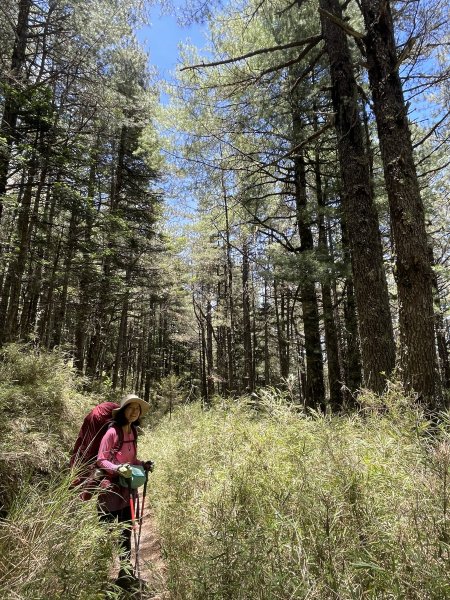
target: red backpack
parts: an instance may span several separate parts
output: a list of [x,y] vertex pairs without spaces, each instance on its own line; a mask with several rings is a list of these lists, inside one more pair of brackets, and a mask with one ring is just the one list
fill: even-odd
[[[96,463],[99,447],[102,439],[109,427],[115,427],[119,441],[112,451],[114,455],[120,450],[123,444],[123,432],[122,427],[114,425],[112,411],[120,407],[117,403],[109,402],[103,402],[92,409],[85,417],[70,457],[70,467],[76,467],[79,471],[79,475],[71,485],[81,487],[81,499],[86,500],[90,499],[97,483],[96,470]],[[132,429],[134,437],[134,444],[137,444],[137,428],[132,424]]]

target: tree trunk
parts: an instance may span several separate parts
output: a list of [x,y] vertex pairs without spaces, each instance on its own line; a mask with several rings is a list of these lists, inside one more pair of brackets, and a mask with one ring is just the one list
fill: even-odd
[[38,337],[41,343],[46,347],[50,347],[51,337],[52,339],[54,316],[54,297],[56,285],[58,266],[61,252],[62,242],[62,237],[59,235],[51,264],[46,275],[46,291],[45,298],[42,299],[42,314],[40,317],[38,329]]
[[123,366],[123,357],[126,350],[128,320],[129,298],[129,293],[131,282],[132,267],[128,265],[126,270],[125,281],[125,287],[123,296],[120,321],[116,347],[115,358],[112,377],[112,385],[113,389],[116,389],[119,383],[121,371],[123,373],[122,364]]
[[[227,353],[227,326],[221,323],[217,328],[216,357],[217,372],[219,376],[220,384],[220,390],[222,394],[227,394],[229,390],[227,382],[228,380],[228,365],[229,357]],[[223,275],[225,275],[226,271],[222,275],[220,267],[217,268],[217,311],[220,315],[220,320],[225,321],[227,312],[226,305],[226,283]]]
[[98,139],[91,153],[91,162],[89,171],[87,195],[85,211],[86,213],[82,244],[82,251],[83,257],[80,270],[79,285],[79,299],[76,311],[75,338],[74,365],[81,374],[84,370],[85,358],[90,314],[93,295],[92,290],[93,285],[92,262],[91,258],[92,254],[92,246],[93,209],[95,192],[96,176],[96,168],[98,160]]
[[[307,383],[306,396],[306,405],[314,408],[323,407],[325,402],[325,394],[323,368],[323,359],[321,346],[319,312],[315,283],[315,274],[304,269],[300,287],[303,326],[305,338],[306,366],[306,379]],[[300,247],[303,254],[304,264],[308,265],[309,256],[314,250],[313,238],[307,210],[307,190],[305,164],[303,152],[300,151],[294,159],[295,195],[297,224],[300,240]],[[295,111],[293,115],[294,131],[294,145],[300,141],[301,123]]]
[[142,377],[143,369],[143,360],[145,352],[145,344],[148,333],[148,320],[144,305],[141,304],[141,310],[137,321],[139,325],[138,342],[136,350],[136,357],[134,363],[134,367],[133,388],[140,397],[142,397],[143,391]]
[[438,350],[439,359],[441,371],[441,377],[443,386],[448,390],[450,389],[450,371],[449,348],[449,344],[447,340],[444,321],[442,313],[439,311],[436,316],[436,331]]
[[253,392],[255,383],[254,381],[253,360],[252,340],[251,333],[252,333],[250,309],[249,286],[249,246],[246,240],[243,245],[242,281],[243,322],[244,361],[244,391]]
[[[327,271],[321,284],[322,292],[323,313],[325,334],[325,344],[327,356],[328,378],[329,385],[330,403],[332,409],[337,410],[342,407],[343,398],[341,390],[342,384],[342,380],[339,356],[338,334],[334,316],[333,304],[331,287],[329,279],[331,275]],[[320,258],[324,265],[328,268],[331,263],[331,258],[329,254],[328,248],[326,227],[324,214],[326,206],[325,200],[322,188],[322,179],[320,169],[320,159],[319,150],[315,151],[315,162],[314,166],[315,170],[316,192],[319,214],[318,218],[319,230],[319,246]]]
[[72,206],[67,241],[64,253],[64,259],[63,274],[61,290],[59,297],[59,301],[55,316],[55,322],[52,339],[52,346],[59,346],[61,342],[63,328],[67,305],[68,290],[73,260],[76,251],[77,241],[77,227],[79,215],[79,205],[78,207],[75,197],[72,202]]
[[424,211],[417,176],[407,114],[399,73],[392,17],[389,0],[361,0],[361,6],[367,31],[365,40],[369,78],[384,170],[384,175],[389,202],[396,260],[395,275],[398,290],[401,372],[406,388],[415,391],[432,406],[436,387],[437,372],[435,344],[432,281],[432,272],[429,257]]
[[228,373],[227,377],[228,381],[228,391],[235,392],[235,352],[234,345],[235,341],[234,312],[233,281],[233,263],[231,254],[230,231],[228,204],[228,195],[222,173],[222,189],[224,205],[225,219],[226,259],[226,273],[225,298],[227,329],[227,335]]
[[207,382],[208,398],[211,399],[214,394],[214,383],[213,372],[214,368],[213,359],[213,334],[214,334],[212,322],[212,305],[211,300],[208,292],[208,296],[206,310],[206,342],[207,378]]
[[268,283],[265,279],[264,284],[264,304],[263,308],[264,330],[264,385],[266,386],[270,385],[271,381],[270,352],[269,349],[270,348],[269,329],[270,311],[268,293]]
[[297,376],[299,391],[299,403],[304,407],[306,407],[306,392],[307,388],[305,360],[305,353],[304,346],[301,334],[298,330],[295,320],[293,320],[293,326],[295,337],[296,342],[297,358]]
[[9,273],[10,281],[8,307],[6,315],[6,320],[4,324],[4,334],[3,341],[10,341],[16,338],[18,331],[18,323],[21,293],[23,280],[29,249],[30,238],[32,233],[31,214],[31,209],[33,189],[37,170],[37,163],[35,157],[31,163],[22,197],[17,223],[17,243],[18,247],[16,256],[11,261],[9,268]]
[[[344,338],[345,342],[344,347],[344,358],[343,362],[344,370],[344,378],[346,386],[346,390],[344,399],[347,406],[352,406],[355,402],[356,394],[362,385],[362,366],[359,335],[358,328],[358,319],[356,311],[356,305],[352,273],[350,273],[346,276],[345,283],[345,294],[343,306],[345,330]],[[342,245],[346,265],[350,265],[351,261],[350,243],[348,237],[345,222],[341,219]],[[337,300],[337,293],[334,298]]]
[[147,345],[145,358],[144,362],[145,366],[145,371],[143,375],[144,385],[144,399],[148,402],[150,398],[151,386],[153,379],[153,373],[154,369],[153,365],[154,359],[154,342],[155,316],[155,301],[151,300],[150,303],[150,316],[148,328]]
[[0,127],[0,139],[3,138],[2,143],[3,147],[0,156],[0,221],[1,223],[3,208],[3,197],[6,192],[12,145],[15,137],[19,106],[16,94],[12,91],[22,79],[22,75],[25,63],[30,10],[32,5],[32,0],[20,0],[19,5],[17,24],[15,30],[15,40],[11,62],[10,72],[7,78],[8,89],[5,94],[5,99],[3,115]]
[[200,321],[199,336],[200,352],[201,378],[201,395],[206,404],[209,404],[210,399],[208,393],[207,370],[206,345],[206,340],[205,325],[203,320]]
[[[395,348],[387,287],[383,263],[383,254],[376,209],[372,198],[369,163],[363,137],[362,125],[357,103],[358,92],[349,48],[345,32],[332,19],[321,13],[322,31],[329,60],[339,159],[343,186],[343,209],[351,246],[351,258],[360,336],[364,384],[378,393],[384,392],[386,379],[391,374],[395,364]],[[320,8],[342,20],[342,11],[338,0],[320,0]]]
[[[42,267],[41,288],[39,291],[38,304],[35,327],[40,343],[45,344],[44,337],[49,317],[53,294],[53,286],[49,283],[54,280],[55,270],[59,261],[60,240],[56,249],[53,240],[53,235],[57,203],[56,195],[52,193],[52,186],[49,185],[44,211],[43,219],[45,235],[44,236],[41,261]],[[55,180],[59,182],[59,175]]]
[[274,287],[274,299],[276,319],[277,333],[278,346],[280,370],[280,376],[282,380],[286,380],[289,376],[290,364],[290,341],[287,332],[287,315],[288,311],[286,308],[286,294],[284,290],[279,288],[278,282],[275,280],[273,285]]
[[[450,369],[449,346],[446,336],[446,331],[444,317],[444,311],[442,310],[438,278],[436,273],[433,268],[433,290],[435,309],[435,322],[436,336],[438,355],[438,360],[440,369],[441,381],[444,389],[450,390]],[[433,267],[436,265],[432,249],[430,249],[430,261]]]
[[[42,229],[46,228],[49,221],[49,216],[51,187],[49,182],[47,182],[47,189],[41,225],[41,232],[35,236],[35,240],[32,244],[36,249],[36,257],[35,264],[30,265],[30,272],[28,278],[29,283],[27,296],[25,298],[20,321],[20,333],[22,340],[35,329],[37,319],[37,314],[38,306],[42,290],[43,281],[42,281],[44,258],[49,249],[45,242],[47,238]],[[38,219],[38,210],[41,194],[45,184],[47,169],[46,167],[41,174],[40,181],[36,192],[35,205],[33,217],[33,227],[35,230]]]

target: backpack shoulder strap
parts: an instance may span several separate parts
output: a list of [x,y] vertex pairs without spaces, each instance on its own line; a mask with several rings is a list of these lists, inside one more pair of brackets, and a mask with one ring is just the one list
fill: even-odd
[[[123,445],[124,441],[124,436],[122,427],[119,426],[113,422],[109,426],[109,428],[114,428],[117,435],[117,441],[113,448],[111,452],[115,456],[121,449]],[[137,444],[138,432],[136,426],[132,423],[131,428],[133,435],[133,444],[137,450]]]
[[122,447],[123,443],[123,432],[122,427],[121,427],[117,425],[113,422],[111,422],[108,428],[109,429],[114,429],[115,432],[117,437],[116,441],[112,449],[112,451],[114,455],[118,452],[119,452]]

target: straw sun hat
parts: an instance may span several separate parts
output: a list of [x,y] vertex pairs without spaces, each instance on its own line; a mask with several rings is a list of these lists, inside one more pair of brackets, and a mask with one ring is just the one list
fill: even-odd
[[140,405],[141,411],[141,417],[149,410],[150,406],[148,403],[134,394],[128,394],[121,399],[119,408],[113,409],[112,413],[113,419],[120,410],[124,409],[127,405],[131,403],[136,403]]

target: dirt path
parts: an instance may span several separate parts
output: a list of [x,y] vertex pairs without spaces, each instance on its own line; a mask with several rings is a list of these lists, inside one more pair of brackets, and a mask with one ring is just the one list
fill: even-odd
[[[140,570],[140,575],[147,583],[145,591],[142,595],[142,600],[170,600],[170,596],[166,587],[166,566],[161,554],[161,545],[154,516],[146,506],[144,513],[144,517],[141,532],[139,560]],[[134,551],[133,552],[133,565],[135,560]]]
[[[112,581],[123,590],[123,594],[119,596],[123,600],[170,600],[170,594],[167,589],[166,577],[167,567],[162,555],[160,538],[155,517],[148,505],[146,505],[140,535],[138,569],[137,568],[135,547],[139,534],[139,526],[136,524],[136,531],[132,533],[132,538],[131,542],[132,550],[131,562],[134,569],[134,576],[145,583],[140,587],[135,579],[127,580],[126,578],[122,581],[118,580],[119,566],[118,557],[112,566],[110,576]],[[142,499],[140,495],[140,505],[142,505]]]

